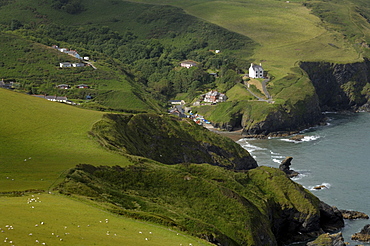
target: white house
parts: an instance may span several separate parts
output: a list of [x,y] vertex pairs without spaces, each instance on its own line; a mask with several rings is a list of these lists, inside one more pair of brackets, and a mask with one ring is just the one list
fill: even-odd
[[58,96],[54,96],[38,95],[32,95],[39,98],[43,98],[49,100],[49,101],[60,102],[67,103],[69,102],[67,98],[67,97]]
[[60,64],[60,68],[69,67],[70,67],[73,65],[69,62],[61,62]]
[[185,103],[185,101],[183,100],[171,100],[169,101],[171,105],[184,105]]
[[258,65],[251,63],[251,65],[249,69],[249,77],[252,78],[263,78],[264,76],[264,71],[261,64],[259,65]]
[[75,67],[83,67],[86,65],[83,63],[72,63],[72,66]]
[[189,68],[195,66],[197,66],[197,63],[193,61],[189,60],[188,60],[181,62],[180,66],[183,67]]

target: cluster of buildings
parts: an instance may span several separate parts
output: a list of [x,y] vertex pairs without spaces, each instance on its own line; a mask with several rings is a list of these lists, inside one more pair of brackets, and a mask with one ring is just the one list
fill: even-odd
[[84,67],[85,65],[85,63],[75,63],[65,62],[61,62],[60,64],[60,68],[73,67]]
[[32,95],[32,96],[40,98],[46,99],[50,101],[60,102],[65,103],[69,103],[67,102],[73,103],[66,98],[68,97],[60,96],[54,96],[38,95]]
[[73,105],[77,105],[77,104],[67,99],[67,97],[63,96],[55,96],[57,95],[53,96],[39,95],[32,95],[32,96],[45,99],[49,101],[64,103]]
[[78,54],[76,50],[70,50],[66,48],[60,48],[56,45],[53,45],[52,48],[54,48],[63,53],[65,53],[74,57],[81,60],[85,60],[88,61],[89,59],[89,57],[85,56],[87,57],[82,57]]
[[[66,48],[60,48],[56,45],[53,45],[52,48],[56,49],[61,52],[64,53],[65,53],[76,58],[80,60],[89,61],[90,58],[88,56],[82,57],[78,54],[76,50],[70,50]],[[62,62],[59,64],[60,68],[78,67],[84,67],[86,64],[82,62],[73,63],[69,62]]]
[[210,103],[214,103],[225,102],[227,100],[227,96],[225,94],[221,93],[216,90],[211,90],[205,94],[201,95],[202,99],[203,102]]
[[3,78],[0,82],[0,88],[10,89],[14,89],[18,87],[19,87],[19,83],[13,82],[14,81],[9,82],[5,82]]
[[[59,89],[69,89],[72,87],[69,85],[65,84],[62,84],[55,86]],[[91,87],[85,84],[79,84],[81,85],[76,85],[75,88],[82,89],[87,89]]]

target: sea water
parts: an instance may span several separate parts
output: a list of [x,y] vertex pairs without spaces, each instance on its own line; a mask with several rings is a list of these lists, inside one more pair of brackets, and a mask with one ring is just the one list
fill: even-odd
[[[360,211],[370,215],[370,113],[342,114],[327,113],[328,121],[327,125],[309,129],[301,133],[305,136],[301,141],[293,141],[286,138],[256,139],[242,139],[237,142],[243,147],[248,150],[260,165],[278,167],[282,160],[289,156],[293,157],[290,168],[300,173],[299,177],[292,179],[302,185],[323,201],[340,209],[353,210]],[[345,241],[355,245],[359,243],[350,240],[352,234],[360,231],[366,224],[370,224],[370,220],[361,220],[349,221],[345,220],[346,226],[342,231]],[[317,190],[312,188],[321,184],[327,188]]]

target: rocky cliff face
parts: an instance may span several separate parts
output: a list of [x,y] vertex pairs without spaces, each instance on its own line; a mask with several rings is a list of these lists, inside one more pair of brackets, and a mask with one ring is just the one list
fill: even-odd
[[[357,111],[361,110],[370,112],[370,61],[366,59],[362,62],[347,64],[335,64],[324,62],[303,62],[299,65],[307,74],[314,87],[315,92],[313,94],[307,93],[306,98],[290,104],[289,100],[284,104],[267,113],[266,119],[255,123],[249,123],[254,120],[249,118],[244,114],[241,124],[245,127],[245,133],[251,135],[266,135],[284,132],[291,132],[317,124],[324,118],[321,112],[328,111]],[[298,93],[304,93],[307,91],[297,92]]]
[[306,71],[316,90],[319,100],[321,111],[332,111],[355,110],[361,109],[363,110],[370,111],[369,103],[370,97],[370,61],[366,59],[362,62],[347,64],[335,64],[323,62],[302,62],[300,66],[304,71]]
[[[319,101],[317,95],[313,95],[311,96],[307,95],[305,99],[296,103],[292,105],[281,105],[273,111],[268,114],[265,120],[252,125],[251,127],[245,129],[245,133],[249,135],[267,135],[285,132],[293,132],[299,130],[304,129],[319,123],[323,118],[319,105]],[[247,119],[243,119],[244,123]]]

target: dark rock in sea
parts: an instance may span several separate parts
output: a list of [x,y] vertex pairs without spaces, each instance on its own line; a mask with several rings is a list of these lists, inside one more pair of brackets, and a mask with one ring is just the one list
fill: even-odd
[[321,201],[320,202],[319,207],[320,211],[320,215],[321,219],[320,224],[322,228],[325,232],[335,232],[344,227],[344,222],[342,214],[336,207],[333,207]]
[[304,135],[297,134],[299,135],[295,135],[289,138],[289,140],[297,141],[301,141],[304,137]]
[[346,245],[342,236],[342,233],[338,233],[332,234],[327,233],[319,236],[318,238],[311,242],[307,243],[307,246],[344,246]]
[[293,178],[291,177],[295,177],[299,175],[299,173],[293,170],[290,170],[291,160],[292,162],[293,157],[286,157],[279,166],[279,169],[286,173],[288,177]]
[[357,211],[345,210],[340,210],[340,211],[342,214],[344,219],[354,220],[355,219],[369,219],[369,216],[366,214],[362,212]]
[[324,189],[328,187],[324,185],[319,185],[314,187],[313,188],[313,189],[318,190]]
[[351,240],[353,240],[365,242],[369,242],[370,240],[370,224],[366,224],[368,225],[365,225],[363,229],[358,233],[355,233],[353,236],[352,234]]

